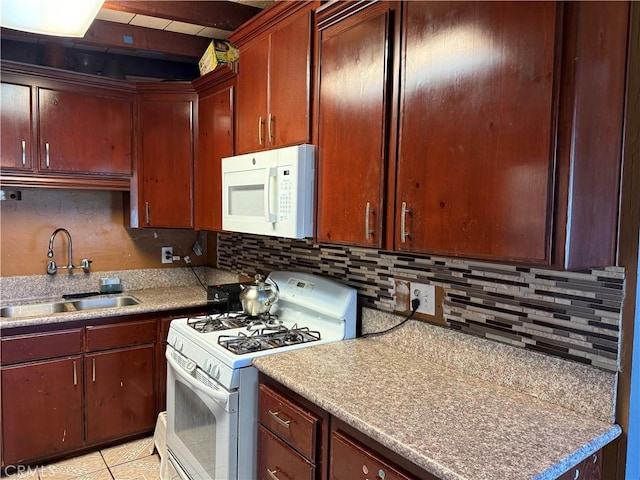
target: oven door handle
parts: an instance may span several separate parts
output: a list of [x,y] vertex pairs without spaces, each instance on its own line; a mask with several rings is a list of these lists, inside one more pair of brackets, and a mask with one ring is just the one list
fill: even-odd
[[165,357],[170,365],[179,376],[191,386],[212,398],[225,406],[228,402],[228,395],[206,386],[196,380],[189,375],[185,375],[181,366],[173,359],[168,351],[165,351]]

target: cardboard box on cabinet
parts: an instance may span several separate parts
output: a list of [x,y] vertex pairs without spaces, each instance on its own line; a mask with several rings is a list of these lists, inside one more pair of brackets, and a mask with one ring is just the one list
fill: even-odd
[[230,42],[225,40],[213,39],[205,51],[198,63],[201,76],[216,69],[219,64],[236,62],[239,57],[239,50]]

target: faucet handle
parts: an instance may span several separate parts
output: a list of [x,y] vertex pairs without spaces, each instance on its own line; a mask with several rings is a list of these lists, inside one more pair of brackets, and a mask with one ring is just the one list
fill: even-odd
[[86,259],[86,258],[81,260],[81,266],[85,272],[88,272],[90,268],[90,264],[92,263],[92,260]]
[[50,260],[47,264],[47,273],[51,275],[56,274],[58,268],[55,262],[56,261]]

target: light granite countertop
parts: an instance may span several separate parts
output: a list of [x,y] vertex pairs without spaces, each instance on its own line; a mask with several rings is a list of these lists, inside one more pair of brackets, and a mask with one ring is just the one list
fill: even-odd
[[[465,480],[554,479],[616,438],[622,432],[619,426],[538,398],[513,388],[428,361],[419,355],[391,346],[382,336],[356,339],[256,358],[253,364],[261,371],[425,470],[445,480]],[[584,389],[584,396],[590,395],[589,389]]]
[[40,316],[18,317],[0,317],[0,329],[77,321],[99,318],[105,318],[202,307],[207,305],[207,293],[204,285],[238,282],[238,275],[230,272],[204,267],[196,267],[195,269],[183,268],[136,270],[127,270],[108,272],[96,272],[80,275],[38,275],[19,277],[1,277],[0,306],[33,304],[64,301],[63,294],[73,294],[98,291],[100,278],[120,278],[124,289],[120,295],[130,295],[139,300],[140,304],[121,307],[65,312]]

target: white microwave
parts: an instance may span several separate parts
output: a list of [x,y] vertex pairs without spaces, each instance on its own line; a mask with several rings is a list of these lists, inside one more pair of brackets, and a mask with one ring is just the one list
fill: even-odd
[[227,231],[292,238],[313,237],[314,169],[314,161],[315,149],[313,145],[304,144],[295,146],[241,155],[222,159],[222,228]]

